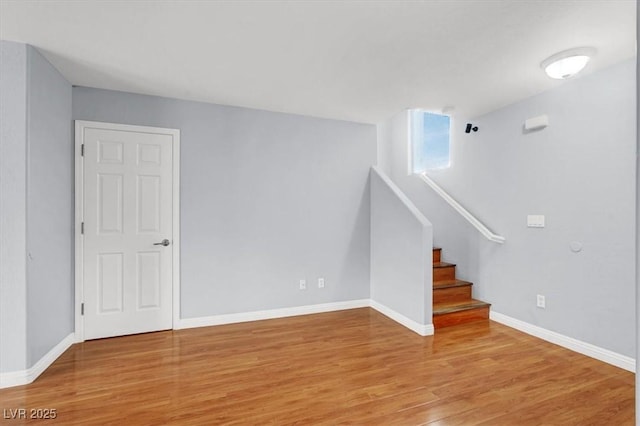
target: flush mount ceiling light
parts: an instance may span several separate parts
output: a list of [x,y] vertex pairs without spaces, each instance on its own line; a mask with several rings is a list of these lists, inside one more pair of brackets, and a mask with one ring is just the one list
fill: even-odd
[[544,69],[548,76],[555,79],[566,79],[571,77],[581,71],[586,65],[590,59],[596,54],[596,49],[591,47],[581,47],[563,51],[553,55],[545,60],[541,63],[541,68]]

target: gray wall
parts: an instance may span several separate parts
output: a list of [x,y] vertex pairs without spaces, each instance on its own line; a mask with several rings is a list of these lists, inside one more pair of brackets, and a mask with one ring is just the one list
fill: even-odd
[[73,193],[73,148],[71,111],[72,87],[57,70],[33,47],[28,47],[28,139],[27,242],[27,308],[28,366],[33,365],[52,348],[74,330],[74,279],[73,264],[74,258],[73,235],[74,202]]
[[33,366],[44,355],[73,331],[73,163],[71,128],[71,85],[33,48],[24,44],[2,41],[0,111],[2,123],[0,151],[0,232],[2,236],[0,255],[0,372],[20,371]]
[[371,178],[371,299],[420,324],[432,324],[432,226],[387,177],[372,169]]
[[[376,156],[376,126],[117,92],[77,87],[73,91],[73,118],[78,119],[173,128],[181,130],[181,317],[187,318],[369,298],[369,168]],[[304,278],[309,283],[306,291],[298,290],[298,281]],[[318,277],[325,277],[326,288],[317,289]]]
[[27,47],[23,44],[0,41],[0,240],[0,372],[25,370],[27,361],[26,348],[26,206],[27,106],[26,102],[27,84]]
[[[629,60],[610,68],[565,82],[554,89],[473,120],[481,128],[477,134],[462,134],[465,120],[454,120],[452,167],[448,170],[430,174],[434,180],[493,230],[507,239],[506,245],[499,245],[485,240],[472,228],[460,222],[459,216],[442,208],[429,189],[415,178],[406,176],[406,139],[391,139],[393,178],[400,187],[422,210],[434,226],[434,244],[443,246],[445,260],[459,263],[463,278],[475,282],[474,293],[480,298],[492,303],[492,310],[518,319],[631,357],[635,357],[635,288],[634,284],[636,207],[635,202],[635,119],[635,60]],[[548,113],[551,125],[542,131],[526,134],[522,130],[525,119]],[[545,214],[547,223],[546,229],[526,228],[526,214]],[[536,294],[546,295],[547,309],[536,308]],[[402,122],[401,117],[386,124],[388,135]],[[584,249],[578,253],[571,252],[569,243],[579,241]]]

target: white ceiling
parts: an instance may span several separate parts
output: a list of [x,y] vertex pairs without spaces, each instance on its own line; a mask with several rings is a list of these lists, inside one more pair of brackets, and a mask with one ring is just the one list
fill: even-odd
[[566,0],[350,1],[59,1],[0,1],[0,38],[28,43],[38,48],[72,84],[86,86],[362,122],[377,123],[406,108],[419,107],[437,112],[446,106],[455,106],[454,114],[473,116],[488,112],[563,83],[547,78],[538,65],[548,56],[571,47],[594,46],[598,51],[585,73],[619,62],[635,55],[635,0]]

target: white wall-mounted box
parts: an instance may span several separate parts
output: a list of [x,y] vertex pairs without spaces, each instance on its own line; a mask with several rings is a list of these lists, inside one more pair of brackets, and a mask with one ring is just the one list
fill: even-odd
[[528,215],[527,218],[527,225],[528,227],[541,228],[545,227],[545,216],[543,215]]
[[524,127],[525,131],[530,131],[541,130],[549,125],[549,119],[546,114],[542,115],[528,119],[525,122]]

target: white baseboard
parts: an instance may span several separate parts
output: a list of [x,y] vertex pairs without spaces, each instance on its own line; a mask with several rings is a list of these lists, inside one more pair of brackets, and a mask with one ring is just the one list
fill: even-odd
[[[271,319],[344,310],[367,307],[373,308],[386,316],[422,336],[434,335],[434,329],[432,324],[423,325],[379,303],[369,299],[355,300],[277,309],[230,314],[194,318],[180,319],[175,329],[181,329],[219,325]],[[34,365],[28,369],[14,372],[0,373],[0,389],[28,384],[32,382],[75,342],[75,334],[71,333],[47,353]]]
[[181,329],[210,326],[254,321],[287,317],[328,312],[351,309],[366,307],[370,306],[369,299],[356,300],[319,304],[267,310],[219,315],[203,317],[180,319],[175,329]]
[[[375,301],[368,299],[356,300],[278,309],[205,317],[181,319],[176,329],[180,329],[218,325],[261,320],[336,311],[366,307],[370,307],[418,334],[422,336],[434,335],[434,329],[433,324],[421,324]],[[523,332],[582,354],[599,360],[634,373],[636,369],[636,363],[635,359],[614,352],[519,320],[497,312],[492,311],[489,319]],[[14,372],[0,373],[0,389],[28,384],[32,382],[75,342],[75,336],[72,332],[53,348],[29,369]]]
[[41,374],[61,355],[73,344],[75,343],[75,337],[73,332],[67,336],[39,360],[38,362],[28,369],[14,372],[0,373],[0,389],[28,384],[32,382]]
[[497,322],[549,342],[553,343],[571,350],[607,363],[634,373],[636,369],[636,360],[630,357],[622,355],[612,351],[554,332],[528,323],[497,312],[490,312],[490,319]]
[[366,307],[370,307],[376,310],[395,321],[422,336],[434,335],[434,328],[432,324],[424,325],[412,320],[401,314],[381,304],[370,299],[356,300],[277,309],[220,315],[192,318],[180,319],[175,329],[182,329],[220,325],[254,321],[320,313],[351,309]]
[[393,310],[392,309],[373,300],[370,300],[370,307],[418,334],[421,336],[428,336],[434,334],[434,328],[433,324],[421,324]]

